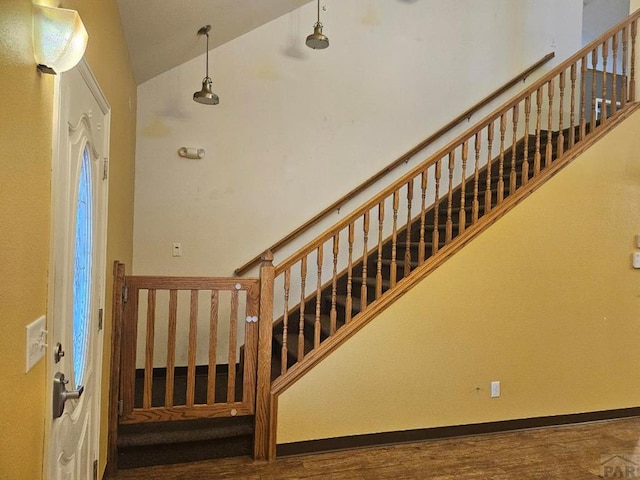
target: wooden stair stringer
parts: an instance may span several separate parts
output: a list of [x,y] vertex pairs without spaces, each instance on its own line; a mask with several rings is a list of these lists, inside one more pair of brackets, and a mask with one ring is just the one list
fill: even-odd
[[286,373],[273,380],[271,387],[271,408],[277,410],[277,397],[284,392],[377,316],[461,249],[525,199],[629,116],[640,108],[640,103],[634,103],[607,119],[607,124],[597,129],[578,144],[566,151],[549,166],[507,198],[501,204],[482,216],[477,223],[467,227],[465,231],[416,268],[373,303],[364,311],[354,316],[349,323],[340,328],[335,334],[327,338],[316,348],[306,354],[303,359],[287,369]]

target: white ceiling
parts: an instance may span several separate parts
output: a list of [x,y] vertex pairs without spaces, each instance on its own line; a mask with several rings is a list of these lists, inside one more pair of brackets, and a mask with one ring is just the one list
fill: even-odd
[[119,10],[136,82],[140,84],[174,67],[182,64],[204,53],[206,43],[203,37],[197,35],[198,28],[208,24],[212,25],[208,47],[212,49],[300,7],[314,0],[118,0]]

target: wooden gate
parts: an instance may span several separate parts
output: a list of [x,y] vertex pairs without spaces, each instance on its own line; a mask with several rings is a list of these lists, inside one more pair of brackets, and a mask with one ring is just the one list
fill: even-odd
[[255,414],[256,375],[258,336],[259,283],[258,279],[243,279],[188,277],[126,276],[125,280],[120,381],[120,397],[121,401],[120,424],[180,420],[205,417],[219,417]]

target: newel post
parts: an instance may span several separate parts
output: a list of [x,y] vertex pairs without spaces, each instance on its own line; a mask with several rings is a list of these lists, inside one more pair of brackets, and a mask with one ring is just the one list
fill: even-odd
[[273,255],[271,251],[267,251],[263,256],[260,271],[259,331],[258,350],[257,388],[256,397],[254,455],[255,460],[263,460],[270,459],[270,445],[275,425],[272,425],[270,399],[271,377],[273,305],[275,270],[273,263]]

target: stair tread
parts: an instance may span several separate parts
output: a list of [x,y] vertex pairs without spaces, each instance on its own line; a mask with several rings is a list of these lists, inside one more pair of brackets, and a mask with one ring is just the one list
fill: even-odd
[[252,435],[254,431],[253,417],[235,417],[231,418],[204,419],[182,421],[160,422],[133,424],[124,424],[119,427],[117,443],[119,447],[127,447],[161,445],[230,438],[241,436]]
[[[297,354],[299,335],[297,327],[295,332],[287,332],[287,351],[289,356],[293,358],[297,358]],[[313,340],[307,336],[314,333],[311,329],[305,329],[303,338],[304,340],[304,352],[306,353],[310,351],[314,348]],[[273,335],[274,340],[281,348],[284,344],[284,336],[281,332]],[[278,356],[280,353],[278,350]]]
[[[377,285],[377,281],[375,277],[367,277],[366,282],[367,286],[374,287]],[[352,283],[361,286],[363,282],[362,276],[356,276],[352,278]],[[381,284],[384,290],[390,288],[391,284],[390,280],[382,280]],[[377,259],[372,263],[377,263]]]
[[[351,297],[352,303],[352,312],[360,312],[362,304],[360,298],[356,297],[352,295]],[[348,296],[346,295],[336,295],[336,303],[341,306],[346,307]]]
[[[319,318],[321,334],[324,338],[331,335],[331,317],[325,314],[321,314]],[[315,323],[316,317],[315,313],[308,313],[304,315],[306,325],[308,326],[314,331],[315,327]],[[336,318],[336,330],[340,327],[341,323]]]
[[[399,267],[404,267],[405,262],[404,259],[396,259],[396,265]],[[412,268],[415,268],[419,266],[419,262],[413,260],[409,262],[409,263]],[[383,265],[387,266],[391,265],[392,261],[391,259],[383,259],[382,262]]]

